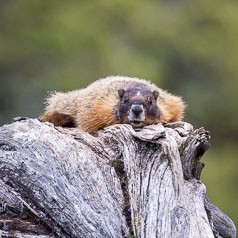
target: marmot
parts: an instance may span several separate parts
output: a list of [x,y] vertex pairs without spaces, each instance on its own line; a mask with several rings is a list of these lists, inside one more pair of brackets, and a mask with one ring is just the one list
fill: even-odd
[[90,132],[94,132],[107,126],[120,123],[125,124],[130,124],[134,128],[140,128],[146,125],[161,123],[175,122],[183,119],[183,114],[185,105],[181,98],[173,95],[161,89],[150,82],[143,79],[134,78],[119,76],[110,76],[96,81],[87,87],[86,88],[73,91],[67,93],[57,92],[50,95],[46,100],[46,104],[47,104],[45,112],[39,119],[43,122],[47,121],[52,123],[56,126],[74,126],[79,128],[84,131]]

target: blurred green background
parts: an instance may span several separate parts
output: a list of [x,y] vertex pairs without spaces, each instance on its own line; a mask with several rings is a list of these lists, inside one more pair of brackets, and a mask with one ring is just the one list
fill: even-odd
[[137,1],[131,0],[123,1],[119,0],[77,1],[54,0],[48,1],[36,0],[6,1],[0,0],[0,125],[11,122],[13,117],[19,116],[38,117],[43,111],[43,101],[48,91],[57,90],[66,91],[85,86],[96,79],[111,75],[125,75],[149,79],[161,87],[175,94],[183,96],[188,105],[185,120],[193,124],[195,128],[203,126],[212,133],[211,148],[204,156],[203,160],[206,165],[201,178],[207,187],[207,192],[210,199],[238,225],[238,172],[238,162],[237,158],[238,150],[238,109],[237,105],[238,89],[238,2],[234,0],[221,1],[207,0],[193,1],[183,0]]

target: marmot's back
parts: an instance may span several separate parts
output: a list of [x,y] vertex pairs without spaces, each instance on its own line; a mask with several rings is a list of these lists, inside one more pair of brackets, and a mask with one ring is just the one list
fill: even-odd
[[141,79],[117,76],[97,80],[86,88],[66,93],[57,92],[48,97],[46,101],[47,104],[45,113],[41,118],[42,121],[47,121],[51,122],[57,126],[75,126],[85,131],[92,132],[109,125],[120,123],[125,123],[130,124],[134,127],[141,127],[149,124],[173,122],[182,120],[185,106],[181,98],[173,95],[159,88],[153,84],[145,80]]

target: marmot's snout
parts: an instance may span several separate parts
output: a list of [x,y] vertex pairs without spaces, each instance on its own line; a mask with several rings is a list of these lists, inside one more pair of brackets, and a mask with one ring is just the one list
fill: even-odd
[[128,117],[130,124],[134,127],[142,127],[145,120],[145,113],[143,105],[136,104],[132,104],[131,108],[130,108]]

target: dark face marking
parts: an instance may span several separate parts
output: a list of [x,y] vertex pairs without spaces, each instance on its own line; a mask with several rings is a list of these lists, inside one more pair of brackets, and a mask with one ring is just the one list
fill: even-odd
[[118,114],[119,123],[124,123],[132,125],[135,128],[140,128],[146,125],[152,124],[156,123],[157,119],[160,117],[161,113],[157,105],[157,99],[159,95],[158,91],[152,91],[147,88],[137,86],[139,87],[132,87],[126,90],[122,89],[118,90],[118,94],[120,98],[120,103],[119,101],[117,116]]

